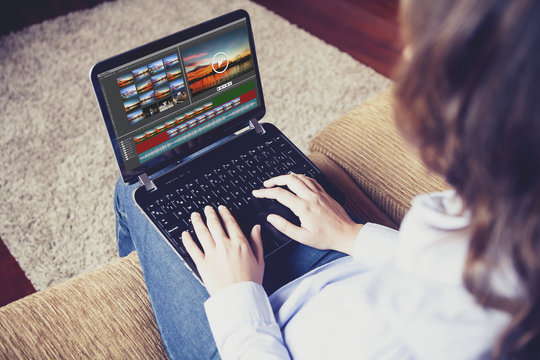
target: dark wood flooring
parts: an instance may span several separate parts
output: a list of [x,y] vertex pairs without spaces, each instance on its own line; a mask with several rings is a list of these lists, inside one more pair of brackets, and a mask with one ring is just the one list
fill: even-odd
[[11,254],[1,238],[0,241],[0,307],[32,293],[36,291],[17,262]]
[[8,34],[11,31],[17,31],[29,25],[39,23],[45,20],[54,18],[75,11],[90,8],[100,3],[112,0],[17,0],[15,1],[4,1],[2,4],[2,11],[0,11],[0,35]]
[[[394,65],[399,57],[401,46],[398,35],[398,0],[252,0],[271,10],[314,35],[345,52],[384,75],[391,78]],[[109,0],[20,0],[6,3],[0,16],[0,35],[15,31],[29,25],[73,11],[92,7],[101,2]],[[0,240],[0,306],[23,297],[35,291],[32,285],[1,239]]]
[[346,52],[362,63],[371,67],[381,74],[391,78],[394,66],[399,58],[401,50],[401,44],[399,39],[398,14],[398,0],[258,0],[253,1],[266,7],[307,31]]

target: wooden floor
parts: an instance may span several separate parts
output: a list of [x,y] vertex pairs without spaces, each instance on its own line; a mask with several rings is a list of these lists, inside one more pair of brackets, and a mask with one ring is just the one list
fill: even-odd
[[[253,0],[321,39],[345,52],[384,75],[391,78],[394,66],[399,57],[401,47],[398,36],[398,0]],[[111,0],[21,0],[7,3],[8,9],[4,9],[0,29],[0,34],[4,34],[38,22],[74,11],[94,6],[101,2]],[[0,306],[25,296],[35,291],[33,287],[0,238]]]
[[29,25],[39,23],[45,20],[54,18],[72,12],[93,7],[103,2],[112,0],[17,0],[15,1],[3,1],[2,6],[2,11],[0,11],[0,35],[8,34],[11,31],[17,31]]
[[22,270],[1,239],[0,240],[0,307],[13,301],[35,292],[35,289]]
[[371,67],[381,74],[391,78],[394,66],[400,55],[401,45],[398,34],[398,0],[257,0],[253,1],[280,15],[286,19],[352,56],[359,61]]

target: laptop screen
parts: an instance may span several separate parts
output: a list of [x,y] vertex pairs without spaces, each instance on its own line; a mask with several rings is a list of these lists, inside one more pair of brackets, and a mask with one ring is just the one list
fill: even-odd
[[237,11],[130,51],[102,62],[92,69],[91,77],[124,179],[127,183],[143,172],[153,172],[183,158],[238,129],[235,124],[243,127],[250,118],[260,118],[264,113],[264,106],[248,15],[243,11]]

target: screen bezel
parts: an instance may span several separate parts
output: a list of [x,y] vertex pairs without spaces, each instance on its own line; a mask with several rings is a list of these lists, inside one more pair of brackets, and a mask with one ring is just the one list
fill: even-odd
[[[137,182],[139,175],[145,173],[149,175],[159,171],[168,166],[182,162],[187,157],[209,145],[240,130],[249,125],[249,120],[255,118],[260,121],[266,112],[251,23],[248,13],[244,10],[240,9],[151,42],[102,61],[93,66],[90,72],[90,77],[95,93],[121,173],[124,182],[130,184]],[[199,136],[190,145],[189,149],[185,149],[181,154],[174,154],[180,145],[130,170],[125,168],[120,149],[106,103],[105,97],[97,75],[105,72],[185,41],[241,19],[245,19],[255,74],[255,82],[258,93],[259,105],[255,108]]]

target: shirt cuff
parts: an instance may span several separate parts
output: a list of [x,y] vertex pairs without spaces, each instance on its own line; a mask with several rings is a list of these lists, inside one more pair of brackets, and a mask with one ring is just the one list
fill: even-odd
[[222,342],[225,337],[241,325],[247,323],[263,325],[272,325],[277,324],[267,295],[263,287],[255,282],[241,282],[227,287],[210,297],[204,304],[211,330],[218,345]]
[[353,252],[353,256],[355,260],[372,266],[379,266],[393,259],[396,253],[398,242],[398,231],[378,224],[370,223],[366,223],[360,230],[357,236]]

